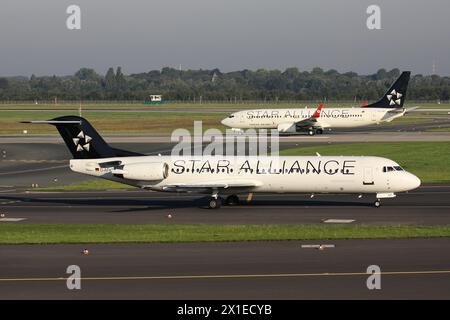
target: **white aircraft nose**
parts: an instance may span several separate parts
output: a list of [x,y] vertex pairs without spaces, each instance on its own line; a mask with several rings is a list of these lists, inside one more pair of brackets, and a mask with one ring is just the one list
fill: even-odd
[[230,127],[230,119],[228,118],[224,118],[226,119],[221,120],[221,123],[226,126]]
[[408,189],[408,190],[412,190],[418,188],[421,184],[421,180],[416,176],[414,174],[408,173],[407,177],[406,178],[406,182]]

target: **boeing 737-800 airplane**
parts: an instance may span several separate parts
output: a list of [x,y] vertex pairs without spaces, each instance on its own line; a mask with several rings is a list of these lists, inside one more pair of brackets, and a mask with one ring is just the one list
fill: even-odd
[[46,123],[55,125],[73,156],[70,162],[70,169],[76,172],[155,191],[176,192],[190,192],[210,195],[209,208],[220,208],[222,194],[227,196],[226,203],[231,205],[239,202],[237,194],[261,192],[272,193],[327,193],[350,194],[376,194],[377,200],[373,203],[377,207],[381,204],[379,199],[394,197],[396,192],[404,192],[419,187],[421,181],[416,176],[406,171],[397,163],[389,159],[376,157],[332,156],[247,156],[147,156],[110,147],[90,124],[86,119],[76,116],[66,116],[47,121],[31,121],[31,123]]
[[414,108],[407,110],[403,108],[408,84],[410,76],[410,72],[403,72],[397,80],[386,93],[378,102],[363,107],[341,108],[323,108],[322,104],[316,109],[305,108],[287,109],[264,109],[240,111],[232,114],[227,118],[223,119],[221,123],[237,131],[250,128],[257,129],[276,129],[281,133],[291,133],[306,132],[311,135],[323,133],[324,128],[349,128],[366,126],[383,122],[389,122],[396,118],[403,116],[406,112]]

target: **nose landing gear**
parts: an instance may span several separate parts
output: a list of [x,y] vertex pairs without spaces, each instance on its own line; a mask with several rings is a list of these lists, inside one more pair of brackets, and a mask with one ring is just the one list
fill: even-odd
[[208,207],[211,209],[219,209],[221,207],[222,201],[220,197],[215,198],[213,197],[209,200]]
[[373,206],[377,208],[381,206],[381,202],[380,199],[378,199],[374,202]]

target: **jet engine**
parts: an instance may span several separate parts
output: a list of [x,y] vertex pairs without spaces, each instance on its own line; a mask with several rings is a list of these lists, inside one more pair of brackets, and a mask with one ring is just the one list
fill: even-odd
[[168,177],[169,171],[169,167],[167,163],[157,162],[148,162],[144,163],[140,163],[124,164],[122,169],[115,169],[111,172],[116,175],[121,175],[124,179],[147,181],[153,181],[162,180]]

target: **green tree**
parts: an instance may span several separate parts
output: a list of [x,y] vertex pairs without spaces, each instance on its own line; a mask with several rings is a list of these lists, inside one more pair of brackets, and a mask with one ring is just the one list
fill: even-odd
[[124,90],[126,86],[126,81],[124,75],[123,75],[121,67],[119,66],[117,69],[115,77],[115,81],[117,90]]
[[116,85],[116,80],[114,72],[114,70],[111,66],[106,73],[104,84],[105,82],[105,89],[108,91],[112,91],[115,89]]

